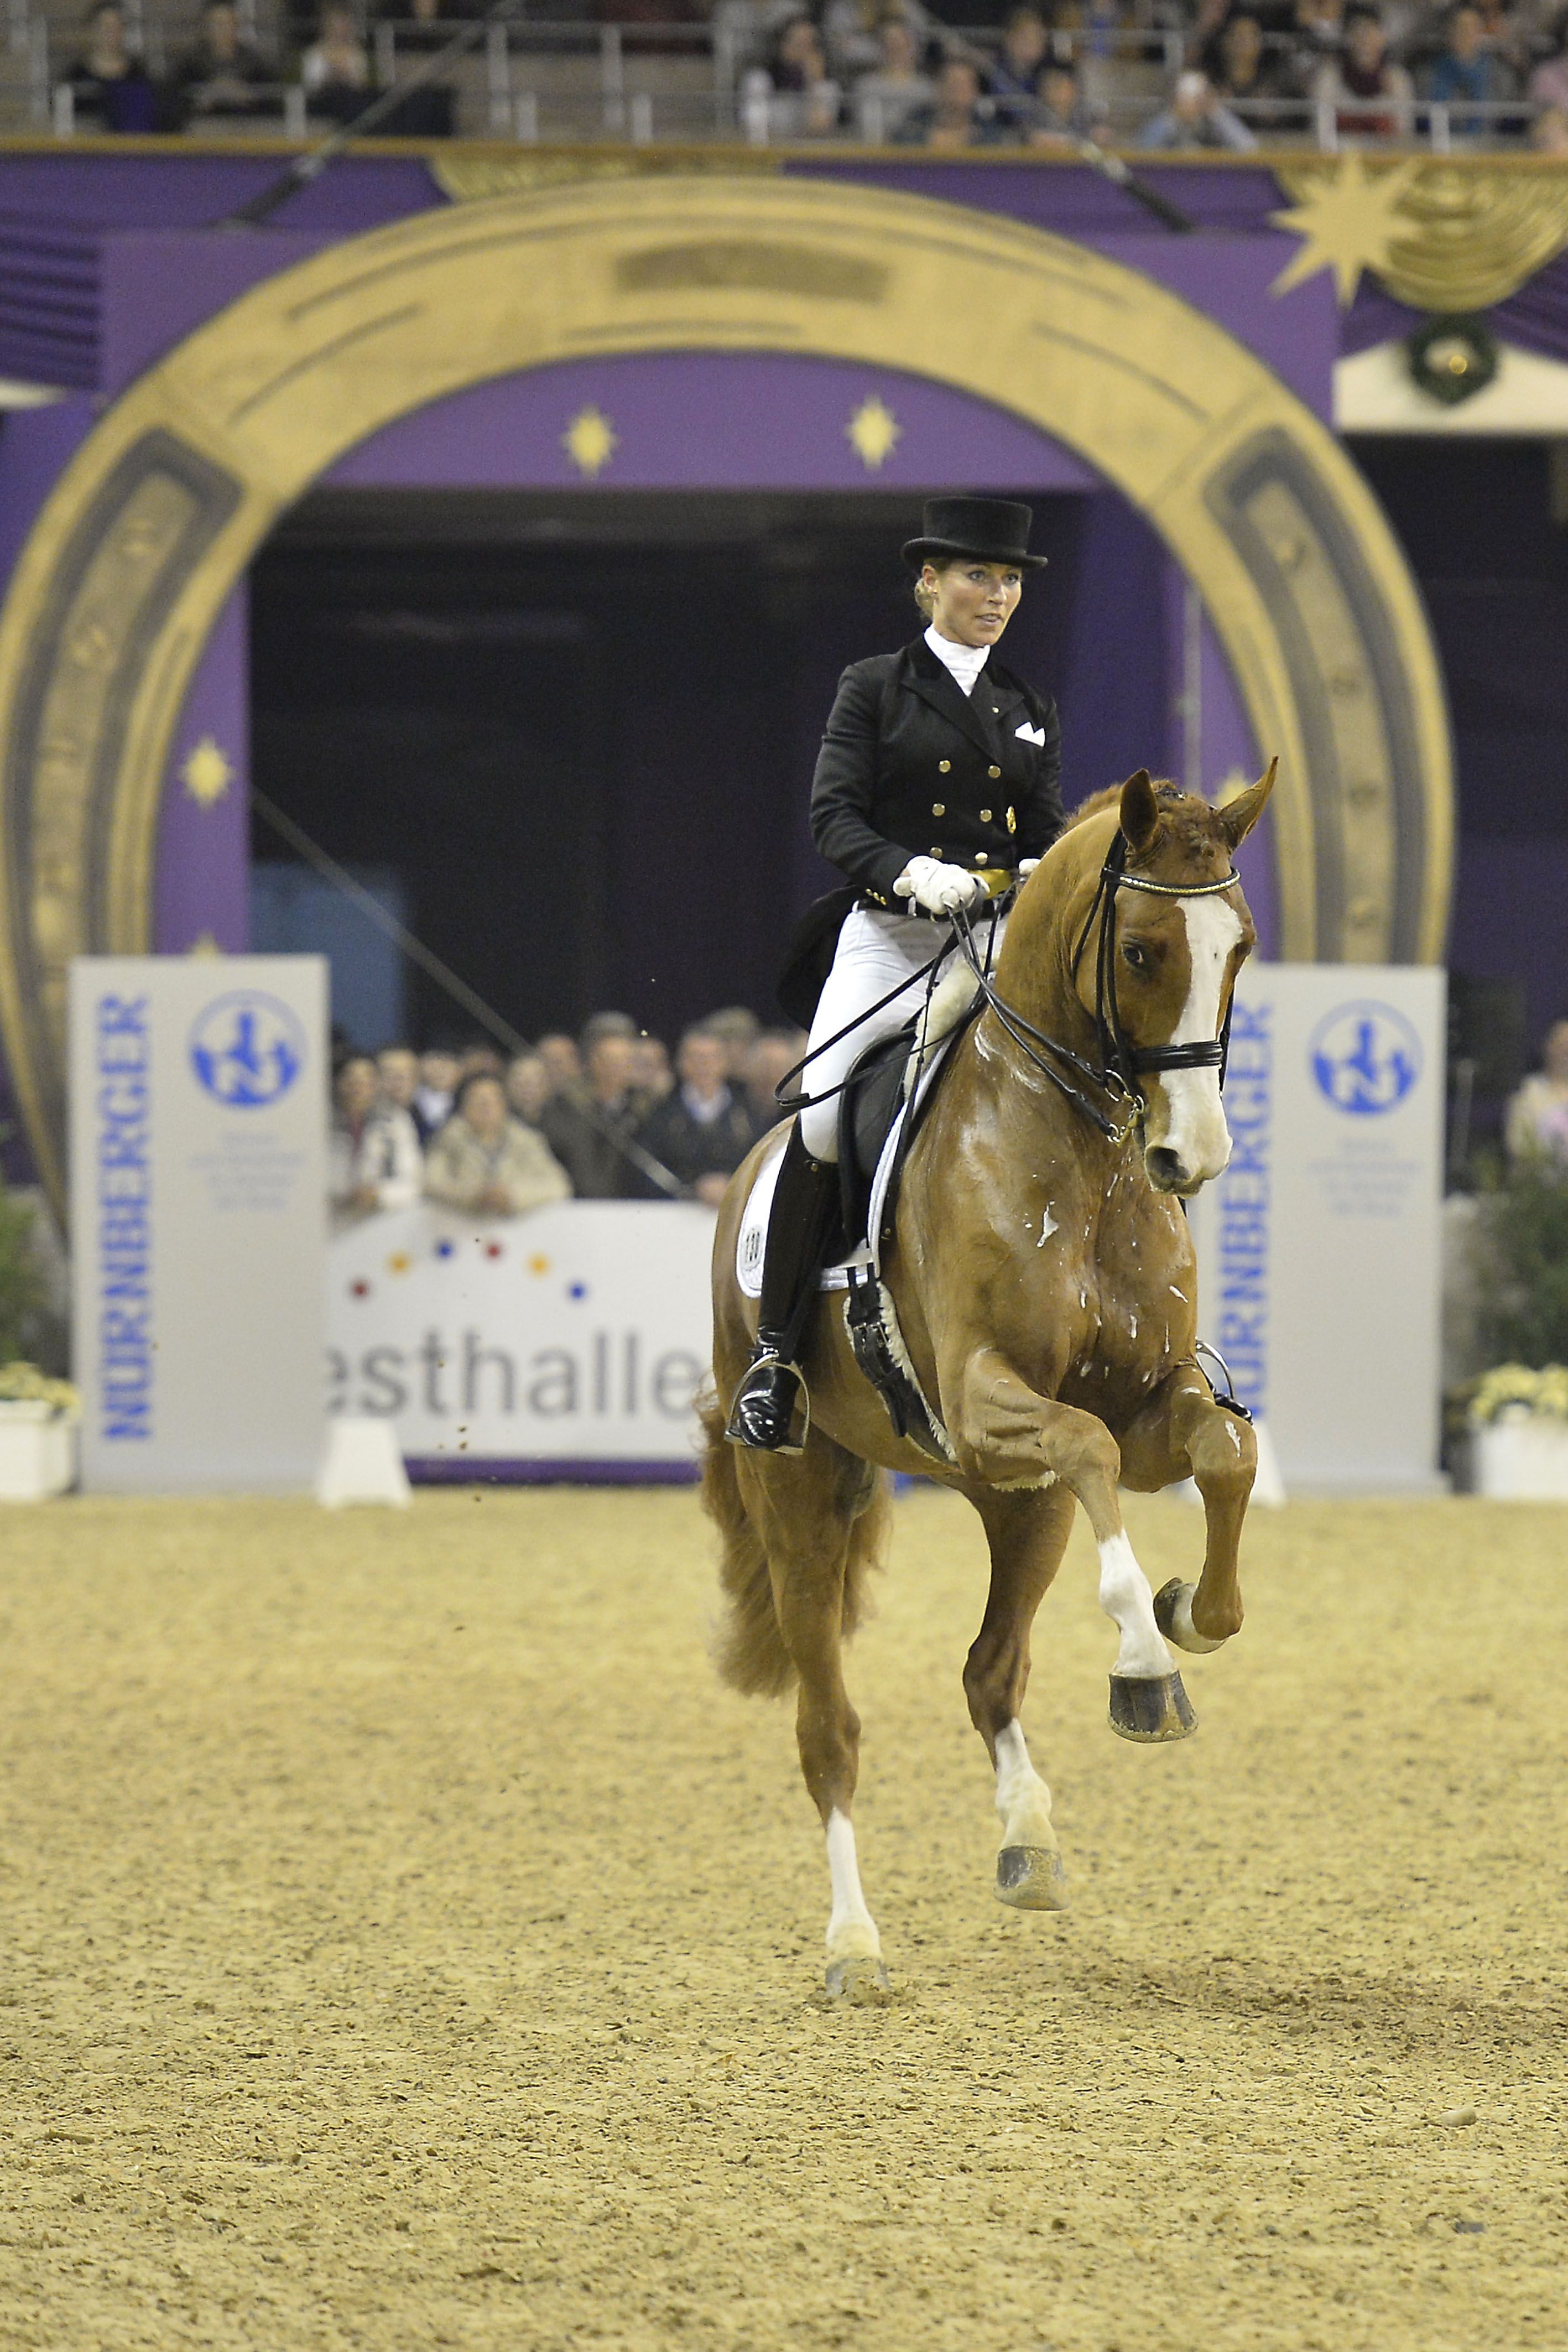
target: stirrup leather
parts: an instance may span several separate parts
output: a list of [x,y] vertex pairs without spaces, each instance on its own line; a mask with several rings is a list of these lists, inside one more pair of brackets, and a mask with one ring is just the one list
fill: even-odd
[[[810,1430],[810,1404],[808,1385],[799,1367],[770,1349],[759,1352],[753,1360],[735,1393],[724,1435],[728,1442],[744,1447],[795,1456],[802,1453]],[[800,1442],[791,1442],[797,1407],[802,1418]]]

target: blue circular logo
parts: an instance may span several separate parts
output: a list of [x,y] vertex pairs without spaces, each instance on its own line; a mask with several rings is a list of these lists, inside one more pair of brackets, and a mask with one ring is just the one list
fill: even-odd
[[307,1047],[303,1026],[288,1006],[259,992],[238,991],[215,999],[197,1019],[191,1033],[189,1049],[193,1069],[203,1088],[227,1108],[263,1108],[276,1103],[293,1087],[304,1066]]
[[1391,1110],[1409,1094],[1421,1074],[1423,1056],[1420,1040],[1411,1023],[1396,1008],[1364,1000],[1343,1005],[1320,1023],[1309,1043],[1309,1061],[1317,1087],[1335,1108],[1353,1116],[1379,1116]]

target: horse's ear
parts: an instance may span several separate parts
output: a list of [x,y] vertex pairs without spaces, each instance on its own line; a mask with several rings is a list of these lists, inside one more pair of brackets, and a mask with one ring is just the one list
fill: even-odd
[[1276,755],[1263,777],[1217,811],[1219,827],[1232,852],[1254,827],[1268,801],[1274,784],[1279,762]]
[[1124,782],[1120,797],[1120,828],[1134,853],[1140,854],[1151,846],[1159,824],[1159,810],[1152,781],[1147,769],[1140,769]]

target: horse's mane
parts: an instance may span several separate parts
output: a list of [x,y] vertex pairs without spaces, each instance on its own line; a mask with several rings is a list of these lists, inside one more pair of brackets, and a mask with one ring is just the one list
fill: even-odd
[[[1089,796],[1067,814],[1064,830],[1071,830],[1088,819],[1119,806],[1123,786],[1119,783],[1106,786]],[[1187,797],[1171,780],[1153,780],[1157,800],[1177,802]]]

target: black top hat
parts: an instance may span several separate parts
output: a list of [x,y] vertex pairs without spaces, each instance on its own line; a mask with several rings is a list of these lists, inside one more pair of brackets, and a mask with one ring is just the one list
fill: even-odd
[[970,497],[947,497],[926,500],[924,510],[924,535],[906,543],[902,551],[904,560],[915,566],[941,557],[965,556],[1030,569],[1043,568],[1048,559],[1028,552],[1028,540],[1032,520],[1031,509],[1022,503]]

